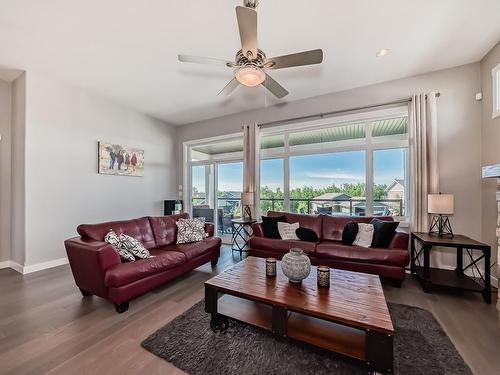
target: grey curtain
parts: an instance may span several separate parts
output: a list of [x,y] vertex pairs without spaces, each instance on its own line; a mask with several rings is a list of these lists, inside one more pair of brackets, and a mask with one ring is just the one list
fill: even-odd
[[257,124],[252,124],[250,125],[244,125],[243,130],[243,192],[250,192],[254,193],[255,206],[251,208],[252,212],[252,217],[257,217],[255,207],[259,206],[257,190],[258,192],[258,186],[260,166],[260,130]]
[[429,227],[429,223],[427,209],[427,198],[428,194],[439,193],[439,173],[437,143],[437,125],[436,102],[436,94],[433,92],[426,94],[422,93],[413,95],[409,110],[410,120],[409,128],[410,138],[409,150],[410,154],[410,194],[411,204],[410,223],[412,231],[428,231]]

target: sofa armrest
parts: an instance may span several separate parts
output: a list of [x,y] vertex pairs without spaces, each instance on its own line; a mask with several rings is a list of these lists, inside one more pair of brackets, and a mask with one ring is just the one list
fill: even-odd
[[264,237],[262,222],[256,222],[258,223],[253,223],[252,226],[253,236],[258,237]]
[[104,280],[106,270],[122,262],[118,254],[111,245],[105,242],[88,239],[81,239],[79,236],[65,241],[65,246],[72,272],[77,286],[92,294],[107,298],[107,288],[105,287]]
[[210,223],[205,223],[205,233],[209,234],[208,235],[208,237],[213,237],[214,235],[214,224]]
[[408,249],[409,241],[409,237],[408,233],[402,232],[396,232],[388,248],[394,248],[407,250]]

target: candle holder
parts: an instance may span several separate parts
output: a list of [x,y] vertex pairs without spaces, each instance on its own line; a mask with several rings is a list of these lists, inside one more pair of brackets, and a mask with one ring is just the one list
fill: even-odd
[[276,275],[276,268],[277,260],[274,258],[266,258],[266,276],[269,277],[275,277]]
[[321,265],[317,267],[317,285],[320,287],[329,287],[330,285],[330,268],[327,266]]

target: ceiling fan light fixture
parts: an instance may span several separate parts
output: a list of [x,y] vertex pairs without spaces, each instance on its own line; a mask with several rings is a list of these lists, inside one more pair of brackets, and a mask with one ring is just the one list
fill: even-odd
[[249,87],[254,87],[260,84],[265,80],[266,76],[264,72],[260,68],[252,66],[245,66],[238,69],[235,74],[235,78],[243,85]]

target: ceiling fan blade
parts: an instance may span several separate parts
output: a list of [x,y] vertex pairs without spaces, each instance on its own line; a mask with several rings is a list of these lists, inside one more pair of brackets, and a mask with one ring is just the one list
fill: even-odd
[[236,12],[239,29],[242,48],[244,56],[251,60],[257,58],[257,12],[253,9],[247,7],[241,6],[236,6]]
[[262,84],[265,87],[278,98],[280,99],[284,97],[290,93],[287,90],[271,77],[267,74],[266,73],[266,78]]
[[226,95],[230,95],[239,85],[239,82],[235,79],[237,78],[234,78],[217,94],[218,96],[222,94]]
[[229,61],[220,59],[204,57],[188,55],[178,55],[178,60],[181,62],[185,62],[202,64],[217,65],[215,66],[233,67],[234,65],[235,64]]
[[279,69],[298,66],[317,64],[321,63],[323,60],[323,51],[320,49],[314,49],[316,50],[311,50],[297,53],[270,58],[265,62],[265,67],[271,69]]

